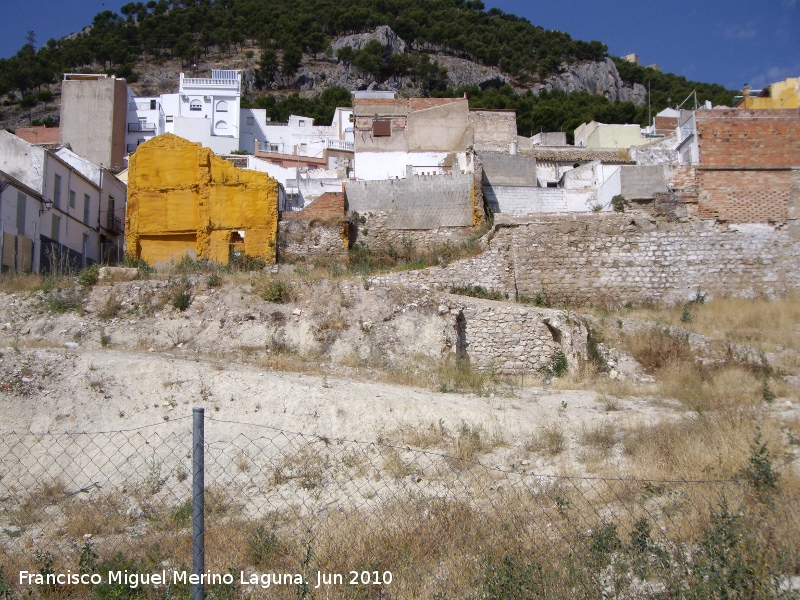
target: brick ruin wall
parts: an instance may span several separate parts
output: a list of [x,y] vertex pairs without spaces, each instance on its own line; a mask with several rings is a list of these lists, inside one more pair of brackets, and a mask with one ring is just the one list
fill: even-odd
[[471,367],[501,373],[517,373],[541,371],[552,364],[557,351],[563,352],[571,368],[587,359],[587,347],[588,331],[585,324],[571,317],[565,312],[490,301],[473,300],[466,302],[454,326],[463,341],[462,356],[468,359]]
[[421,271],[374,278],[375,283],[405,284],[442,290],[469,283],[508,294],[510,298],[544,296],[553,305],[620,305],[626,302],[661,302],[672,305],[691,299],[700,291],[710,296],[769,297],[796,293],[800,288],[800,225],[794,219],[779,227],[761,224],[729,225],[694,219],[683,222],[635,218],[627,213],[544,217],[497,226],[489,235],[486,252],[481,256],[442,267],[434,267]]
[[697,167],[698,215],[702,218],[712,218],[734,223],[779,223],[793,217],[790,197],[797,198],[797,182],[800,175],[800,121],[797,110],[716,110],[696,112],[696,118],[701,167]]
[[634,224],[624,214],[594,219],[541,221],[499,231],[497,238],[510,240],[510,245],[517,250],[510,258],[515,274],[516,292],[533,297],[538,293],[556,303],[618,305],[627,302],[653,301],[673,304],[692,299],[699,290],[712,296],[741,296],[746,297],[787,295],[800,289],[800,233],[796,221],[781,228],[754,224],[731,226],[696,220],[685,223],[656,222],[656,227],[649,230]]

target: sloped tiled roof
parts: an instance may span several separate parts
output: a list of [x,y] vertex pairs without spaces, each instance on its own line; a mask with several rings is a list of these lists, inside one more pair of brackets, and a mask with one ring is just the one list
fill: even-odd
[[520,151],[520,154],[535,157],[537,161],[546,162],[565,162],[569,161],[584,162],[600,161],[605,163],[626,164],[636,164],[631,158],[628,151],[623,149],[614,149],[571,147],[535,147],[528,150]]
[[33,144],[58,144],[60,141],[60,127],[51,127],[37,126],[35,127],[23,127],[19,128],[14,132],[17,136],[26,141]]

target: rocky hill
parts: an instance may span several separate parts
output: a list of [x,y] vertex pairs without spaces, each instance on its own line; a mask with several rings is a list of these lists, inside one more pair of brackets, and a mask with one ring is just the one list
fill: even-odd
[[[656,111],[667,105],[668,97],[682,97],[693,90],[716,104],[729,102],[730,92],[719,86],[705,84],[623,62],[608,55],[604,43],[575,40],[563,32],[544,30],[523,19],[496,9],[485,10],[482,1],[448,2],[437,0],[399,0],[390,12],[378,1],[355,2],[350,0],[331,5],[321,0],[276,0],[267,11],[255,0],[234,0],[212,3],[157,3],[125,5],[122,17],[110,11],[101,12],[82,33],[51,42],[38,49],[27,44],[12,58],[0,61],[0,93],[7,97],[0,109],[0,126],[12,129],[33,123],[57,124],[60,73],[70,71],[103,72],[126,78],[137,93],[144,95],[176,91],[179,71],[203,77],[213,68],[243,69],[249,102],[264,94],[313,96],[334,86],[351,90],[372,88],[393,89],[406,96],[453,95],[469,91],[471,100],[478,93],[509,85],[516,93],[551,91],[594,94],[611,102],[630,102],[635,107],[646,103],[646,88],[651,89],[651,104]],[[582,99],[582,114],[597,113],[594,101]],[[553,127],[569,131],[568,123],[536,123],[535,129]],[[643,117],[635,109],[624,111],[628,119]],[[619,123],[601,112],[592,117]]]

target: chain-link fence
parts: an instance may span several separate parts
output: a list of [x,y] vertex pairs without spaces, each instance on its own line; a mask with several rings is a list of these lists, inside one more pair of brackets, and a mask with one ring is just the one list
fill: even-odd
[[[468,451],[447,455],[383,443],[370,443],[289,432],[255,424],[229,422],[207,417],[205,427],[205,564],[203,576],[206,598],[491,598],[798,597],[800,564],[800,499],[783,485],[768,461],[754,457],[750,474],[741,481],[647,481],[627,479],[547,476],[481,465]],[[4,434],[0,443],[0,597],[189,598],[192,591],[192,423],[189,417],[158,425],[117,432],[88,433]]]

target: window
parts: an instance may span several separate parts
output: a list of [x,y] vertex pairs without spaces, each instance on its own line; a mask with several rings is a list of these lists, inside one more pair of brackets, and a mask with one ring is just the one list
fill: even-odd
[[76,195],[75,191],[71,190],[69,190],[69,208],[76,208]]
[[150,110],[157,110],[157,102],[155,99],[151,99],[150,102]]
[[84,200],[83,221],[87,226],[92,226],[90,222],[90,212],[91,200],[89,194],[84,194]]
[[226,112],[228,111],[228,107],[227,102],[223,101],[221,101],[217,103],[217,112]]
[[53,241],[58,242],[59,240],[60,225],[61,219],[58,215],[52,215],[51,228],[51,236],[50,236]]
[[115,199],[109,195],[108,206],[107,221],[107,229],[111,231],[115,231],[114,223],[115,203]]
[[167,115],[165,119],[166,123],[170,123],[174,122],[174,116],[172,115]]
[[299,127],[305,127],[305,120],[299,120]]
[[201,111],[202,109],[202,105],[201,101],[197,100],[192,100],[190,104],[190,111]]
[[61,177],[59,174],[55,174],[54,179],[53,202],[56,208],[60,208],[61,194]]
[[82,266],[85,267],[87,266],[87,256],[88,252],[89,238],[88,234],[83,234],[82,241]]
[[19,191],[17,199],[17,231],[18,235],[25,235],[26,204],[26,196]]
[[254,117],[247,117],[247,125],[249,125],[251,126],[255,124],[255,121]]
[[386,120],[382,121],[373,121],[373,137],[380,137],[391,136],[391,121]]
[[299,152],[303,154],[306,154],[307,152],[307,144],[305,143],[301,143],[299,146]]

